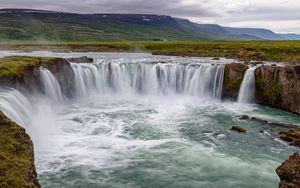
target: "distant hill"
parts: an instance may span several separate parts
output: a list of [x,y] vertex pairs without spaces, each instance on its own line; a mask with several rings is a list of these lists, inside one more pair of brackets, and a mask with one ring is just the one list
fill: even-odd
[[300,34],[279,34],[280,36],[288,40],[300,40]]
[[262,39],[271,40],[284,40],[285,38],[280,35],[275,33],[272,31],[267,29],[257,28],[239,28],[225,27],[226,31],[227,31],[232,34],[239,35],[240,35],[244,34],[258,37]]
[[212,24],[200,24],[194,23],[186,19],[175,18],[170,16],[160,15],[124,14],[82,14],[26,9],[0,9],[0,41],[61,41],[72,42],[115,41],[161,41],[165,40],[172,41],[227,40],[259,40],[263,39],[274,40],[283,40],[284,37],[276,34],[271,31],[263,29],[254,29],[230,28]]

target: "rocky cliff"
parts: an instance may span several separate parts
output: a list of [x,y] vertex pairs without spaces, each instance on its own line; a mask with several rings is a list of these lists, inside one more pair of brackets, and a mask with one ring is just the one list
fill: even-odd
[[[26,133],[25,130],[9,119],[0,111],[0,187],[6,188],[31,188],[40,187],[34,165],[34,151],[33,144],[30,138]],[[55,76],[62,87],[62,90],[64,94],[71,97],[74,90],[74,73],[70,65],[67,60],[59,58],[31,57],[6,57],[0,59],[0,86],[5,87],[12,87],[24,92],[33,92],[37,91],[43,94],[44,90],[40,77],[40,72],[39,68],[42,66],[50,70]]]
[[1,111],[0,114],[0,133],[1,137],[0,142],[0,188],[36,188],[40,187],[38,181],[34,163],[34,153],[33,144],[30,138],[23,128],[19,126],[6,117]]
[[282,67],[276,66],[262,66],[256,69],[255,73],[256,83],[256,97],[257,103],[278,108],[300,114],[300,65],[296,66],[286,66]]
[[277,168],[276,172],[280,178],[279,188],[299,188],[300,186],[300,157],[299,153],[295,153],[294,155],[290,156],[288,160],[283,163],[282,164],[282,165]]
[[55,76],[62,87],[62,92],[68,96],[71,96],[74,90],[74,73],[70,65],[66,59],[59,58],[35,57],[13,56],[11,57],[0,58],[0,72],[1,70],[0,79],[0,86],[12,87],[24,92],[32,92],[37,91],[43,93],[44,89],[42,83],[41,83],[39,67],[44,67],[50,70]]
[[223,90],[222,94],[222,98],[227,98],[236,99],[238,96],[240,86],[243,80],[244,75],[248,67],[247,65],[240,63],[233,63],[231,64],[227,64],[225,65]]

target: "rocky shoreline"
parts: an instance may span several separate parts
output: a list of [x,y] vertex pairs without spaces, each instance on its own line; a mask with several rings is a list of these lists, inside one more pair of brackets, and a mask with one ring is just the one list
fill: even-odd
[[299,188],[300,186],[300,157],[299,153],[295,153],[295,154],[289,157],[290,158],[281,164],[276,170],[276,172],[280,178],[279,188]]

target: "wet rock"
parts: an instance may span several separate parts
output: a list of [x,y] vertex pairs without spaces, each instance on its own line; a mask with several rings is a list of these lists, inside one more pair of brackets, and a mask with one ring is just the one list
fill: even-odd
[[239,126],[234,126],[229,130],[235,131],[240,133],[244,133],[247,131],[245,129]]
[[250,119],[250,117],[246,115],[241,115],[236,117],[241,120],[245,120]]
[[220,58],[219,57],[215,57],[211,60],[220,60]]
[[289,157],[289,159],[282,163],[282,165],[277,168],[276,171],[277,174],[280,178],[279,188],[299,188],[300,186],[300,157],[299,153],[295,153],[295,154]]
[[256,88],[256,101],[260,104],[270,106],[281,109],[300,114],[300,73],[299,75],[300,69],[298,66],[271,66],[263,66],[259,67],[255,70]]
[[226,98],[237,99],[241,83],[242,83],[243,79],[245,73],[248,68],[248,66],[242,63],[234,63],[230,64],[226,64],[225,66],[224,77],[223,90],[222,94],[222,98]]
[[285,132],[280,132],[279,134],[281,139],[287,142],[289,142],[289,144],[293,146],[298,146],[299,148],[300,144],[300,128],[294,128],[296,129],[291,129]]
[[90,58],[86,56],[81,56],[83,57],[71,58],[67,58],[66,60],[73,63],[92,63],[94,61],[93,58]]

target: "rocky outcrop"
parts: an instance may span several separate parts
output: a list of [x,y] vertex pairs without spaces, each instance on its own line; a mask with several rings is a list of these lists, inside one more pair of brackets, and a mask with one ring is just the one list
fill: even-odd
[[73,63],[92,63],[94,61],[93,58],[90,58],[86,56],[81,56],[83,57],[71,58],[67,58],[66,60]]
[[300,65],[296,66],[262,66],[256,69],[255,73],[256,83],[256,98],[258,103],[261,104],[266,105],[300,114]]
[[291,129],[287,131],[283,131],[279,133],[281,139],[285,141],[290,142],[288,143],[292,146],[298,146],[299,148],[300,144],[300,128],[293,128],[295,129]]
[[37,188],[41,186],[38,181],[34,163],[34,153],[33,144],[30,138],[23,128],[19,126],[15,123],[9,119],[0,111],[0,133],[1,137],[0,142],[0,188]]
[[[1,59],[2,62],[7,64],[7,67],[12,66],[11,64],[15,65],[13,64],[20,64],[20,66],[13,68],[18,70],[14,72],[8,70],[6,74],[0,76],[0,86],[8,87],[12,87],[17,89],[23,92],[33,92],[37,91],[43,93],[44,89],[40,77],[40,73],[39,69],[41,66],[46,68],[50,70],[55,76],[62,87],[62,92],[68,96],[72,96],[74,89],[74,82],[75,76],[70,64],[67,60],[60,58],[52,58],[30,57],[21,57],[18,56],[14,57],[8,57],[4,59]],[[6,67],[2,67],[5,69]]]
[[295,153],[294,155],[290,156],[288,160],[286,161],[280,166],[276,169],[276,172],[280,178],[279,188],[299,188],[300,186],[300,157],[299,153]]
[[223,90],[222,94],[222,98],[227,98],[236,99],[238,95],[241,83],[242,83],[243,79],[245,73],[248,68],[248,66],[244,64],[240,63],[234,63],[230,64],[226,64],[225,66],[224,77]]

